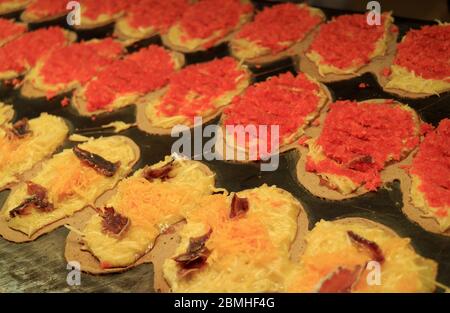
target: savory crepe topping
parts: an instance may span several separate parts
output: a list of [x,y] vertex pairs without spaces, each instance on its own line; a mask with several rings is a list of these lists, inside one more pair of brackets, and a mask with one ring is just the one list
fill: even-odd
[[247,198],[241,198],[234,194],[231,204],[231,208],[229,217],[232,219],[234,218],[238,218],[246,214],[249,209],[249,203]]
[[130,224],[130,220],[126,217],[115,211],[114,207],[105,207],[101,215],[103,219],[102,222],[102,231],[107,234],[112,236],[119,237],[126,231]]
[[80,148],[78,145],[73,148],[74,153],[81,162],[90,167],[94,169],[99,173],[107,177],[113,177],[120,165],[120,161],[113,163],[94,153],[89,152]]
[[385,259],[381,249],[380,248],[375,242],[366,239],[352,231],[348,231],[347,233],[352,242],[353,243],[357,245],[361,250],[368,250],[372,256],[372,260],[376,261],[380,263],[384,262]]
[[31,129],[30,131],[29,126],[28,120],[27,118],[23,118],[12,125],[10,132],[14,137],[19,138],[24,138],[27,134],[31,133]]
[[426,79],[433,79],[450,81],[450,24],[441,25],[425,26],[420,29],[411,29],[407,34],[402,42],[398,44],[396,58],[395,56],[394,64],[407,68],[410,71]]
[[26,215],[30,214],[31,207],[35,207],[37,209],[42,212],[50,212],[54,210],[54,206],[49,202],[47,190],[43,187],[30,181],[27,184],[27,192],[30,197],[25,200],[20,205],[13,209],[9,212],[11,219],[17,216]]
[[316,292],[323,293],[347,293],[351,292],[353,287],[359,279],[362,271],[362,267],[358,265],[353,268],[354,269],[350,269],[339,267],[323,280]]
[[160,179],[161,181],[165,181],[170,178],[169,175],[173,168],[173,161],[172,161],[159,168],[155,168],[147,167],[148,168],[144,169],[143,176],[146,179],[151,182],[152,181],[156,179]]
[[180,268],[179,271],[179,276],[183,277],[191,273],[200,269],[206,265],[207,258],[208,258],[211,252],[206,246],[206,242],[210,237],[212,232],[211,228],[206,234],[199,237],[190,238],[189,245],[186,252],[173,258],[178,264]]

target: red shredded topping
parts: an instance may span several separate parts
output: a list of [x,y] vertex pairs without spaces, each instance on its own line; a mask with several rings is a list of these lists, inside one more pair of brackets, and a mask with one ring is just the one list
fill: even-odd
[[419,30],[410,30],[406,35],[402,42],[397,47],[397,52],[394,63],[405,68],[426,79],[435,79],[444,80],[450,83],[450,25],[434,25],[432,26],[425,26]]
[[[202,0],[189,7],[182,16],[180,23],[185,35],[182,39],[187,40],[191,38],[196,38],[205,39],[213,35],[215,32],[220,31],[221,37],[224,37],[238,25],[241,16],[252,12],[253,8],[251,4],[244,4],[239,0]],[[213,46],[219,39],[215,39],[206,44],[205,48]]]
[[393,104],[392,100],[387,99],[385,103],[378,103],[343,101],[338,101],[330,105],[330,110],[325,120],[322,132],[319,137],[318,142],[327,158],[317,163],[308,157],[306,167],[307,171],[331,173],[347,177],[358,184],[363,184],[367,190],[375,190],[381,183],[380,172],[390,157],[396,161],[400,160],[406,151],[410,151],[419,144],[419,134],[413,114]]
[[27,6],[25,13],[31,13],[36,16],[40,18],[46,18],[61,15],[67,12],[66,8],[68,1],[66,0],[36,0]]
[[312,15],[307,7],[301,7],[292,3],[287,3],[278,5],[267,7],[256,16],[254,21],[243,26],[243,27],[236,37],[245,39],[257,43],[262,46],[269,48],[274,54],[284,50],[290,46],[281,44],[289,42],[293,43],[302,40],[308,32],[321,22],[321,18],[316,15]]
[[424,194],[426,199],[430,206],[442,209],[437,213],[441,216],[447,216],[450,205],[450,119],[445,119],[440,122],[438,127],[435,131],[429,132],[420,146],[418,152],[413,161],[410,173],[418,176],[421,181],[419,188]]
[[58,46],[61,46],[67,43],[67,40],[62,29],[58,27],[53,27],[46,29],[41,29],[31,32],[26,33],[22,36],[8,43],[0,48],[0,72],[10,71],[14,71],[21,73],[30,67],[34,66],[39,58],[43,56],[48,51]]
[[189,6],[189,0],[139,0],[131,6],[127,13],[127,19],[130,25],[134,28],[139,28],[154,27],[159,33],[166,33],[169,28],[176,22],[178,21]]
[[83,84],[89,80],[94,76],[102,69],[113,62],[122,53],[122,45],[110,38],[102,40],[78,43],[56,49],[45,60],[40,72],[46,83],[51,84],[66,84],[77,81]]
[[[194,64],[186,67],[180,71],[174,74],[170,80],[169,89],[158,108],[161,113],[167,116],[182,115],[193,119],[197,115],[201,113],[214,108],[213,101],[228,92],[235,90],[238,83],[245,78],[246,74],[244,70],[238,68],[238,63],[232,57],[226,57],[221,59],[216,59],[210,62]],[[189,101],[185,100],[189,97]]]
[[[303,74],[295,76],[288,72],[275,77],[271,77],[267,81],[255,84],[249,87],[243,95],[235,97],[231,105],[224,112],[225,114],[224,125],[268,125],[279,125],[279,130],[280,140],[296,132],[305,122],[305,117],[317,110],[319,99],[318,93],[320,88],[318,84],[310,80]],[[270,149],[271,137],[271,133],[268,129],[267,134],[267,145]],[[258,134],[260,139],[264,140],[263,134]]]
[[111,16],[115,15],[127,9],[131,2],[128,0],[79,0],[81,7],[83,16],[88,18],[92,20],[96,20],[100,15],[105,14]]
[[69,98],[65,97],[61,100],[61,106],[64,107],[68,106],[70,103],[70,102]]
[[12,37],[14,37],[26,32],[27,29],[25,25],[16,23],[14,21],[6,19],[0,18],[0,41],[6,40]]
[[376,43],[383,35],[385,30],[384,25],[387,16],[382,15],[381,21],[381,25],[368,25],[365,14],[355,14],[351,15],[342,15],[335,18],[331,21],[321,27],[319,32],[308,50],[317,52],[322,58],[323,63],[329,64],[341,69],[353,66],[360,66],[370,62],[370,56],[375,49]]
[[425,135],[434,130],[434,129],[433,125],[423,122],[422,124],[421,122],[420,129],[420,133],[422,136]]
[[389,67],[386,67],[382,69],[381,74],[385,77],[389,77],[391,73],[391,71]]
[[107,107],[119,96],[129,93],[136,92],[143,94],[150,92],[162,87],[168,83],[170,76],[174,71],[174,64],[170,54],[164,49],[158,46],[152,45],[128,56],[121,60],[117,60],[98,74],[97,79],[90,81],[86,87],[87,110],[91,112]]

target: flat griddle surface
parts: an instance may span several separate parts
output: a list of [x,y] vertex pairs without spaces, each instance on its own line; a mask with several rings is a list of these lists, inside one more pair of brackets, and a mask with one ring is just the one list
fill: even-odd
[[[280,166],[276,172],[260,172],[257,164],[236,164],[219,161],[205,162],[217,175],[217,185],[233,192],[266,184],[274,184],[292,193],[304,206],[308,214],[310,229],[321,219],[332,220],[343,217],[363,217],[382,223],[390,227],[401,236],[410,237],[413,245],[418,253],[439,263],[438,281],[450,287],[450,238],[426,232],[416,224],[408,220],[402,212],[402,197],[398,182],[393,183],[387,187],[350,200],[340,201],[327,201],[315,197],[298,184],[295,177],[295,165],[299,157],[297,151],[290,151],[280,156]],[[81,285],[72,287],[67,284],[66,278],[69,271],[63,254],[67,229],[61,228],[31,243],[21,244],[10,243],[0,238],[0,292],[153,292],[153,269],[151,264],[145,264],[121,274],[98,276],[82,274]],[[49,101],[43,99],[32,101],[21,98],[15,90],[3,85],[0,88],[0,101],[12,103],[16,112],[15,120],[23,117],[34,118],[42,112],[47,112],[67,119],[72,125],[72,130],[81,131],[83,135],[98,137],[113,135],[112,130],[101,130],[97,127],[116,120],[134,123],[134,107],[125,108],[107,116],[100,116],[94,121],[89,118],[79,116],[71,109],[60,106],[61,96]],[[360,77],[345,81],[327,84],[335,100],[346,99],[358,101],[373,98],[391,98],[408,104],[418,112],[424,121],[437,125],[441,119],[450,117],[450,93],[417,100],[402,99],[384,92],[370,73]],[[172,144],[176,139],[169,136],[155,136],[144,133],[134,127],[121,133],[137,142],[141,149],[142,157],[134,169],[160,161],[170,153]],[[255,69],[254,81],[261,81],[270,76],[289,71],[296,72],[291,60],[285,60],[267,68]],[[188,63],[200,62],[228,54],[227,46],[220,46],[210,51],[187,56]],[[395,23],[399,28],[401,38],[409,28],[418,28],[426,23],[402,18],[396,18]],[[101,31],[83,32],[82,38],[89,38],[110,33],[112,29],[103,28]],[[157,37],[137,44],[129,50],[135,50],[150,43],[161,43]],[[349,12],[323,9],[328,18]],[[4,204],[8,191],[0,193],[0,207]],[[360,83],[368,84],[368,88],[358,88]],[[74,144],[67,141],[65,148]],[[218,123],[217,119],[211,123]]]

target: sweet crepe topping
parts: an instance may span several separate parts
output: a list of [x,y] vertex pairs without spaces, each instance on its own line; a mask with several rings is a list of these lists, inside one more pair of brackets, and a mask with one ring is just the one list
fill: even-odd
[[450,83],[450,25],[434,25],[432,26],[425,26],[418,30],[413,29],[408,32],[402,41],[397,47],[397,53],[394,62],[394,64],[404,67],[418,75],[426,79],[431,79],[444,80]]
[[19,74],[36,64],[37,60],[50,50],[67,42],[63,29],[58,27],[51,27],[47,29],[41,29],[27,33],[20,37],[8,43],[0,48],[0,72],[13,71],[19,73]]
[[39,72],[42,76],[45,83],[54,85],[61,84],[68,84],[75,81],[81,84],[85,83],[98,73],[102,69],[113,62],[121,54],[123,46],[112,38],[102,39],[102,40],[77,43],[54,50],[44,62]]
[[174,258],[174,259],[178,264],[180,268],[179,271],[179,275],[183,277],[191,273],[200,269],[206,265],[207,258],[208,258],[211,252],[206,246],[206,242],[210,237],[212,232],[212,228],[206,234],[199,237],[191,238],[186,252]]
[[166,85],[174,71],[174,64],[171,54],[165,49],[155,45],[150,46],[142,49],[135,53],[129,55],[123,59],[116,61],[102,70],[95,79],[89,82],[86,86],[85,94],[87,103],[86,104],[87,110],[91,112],[109,107],[118,97],[134,93],[138,93],[142,95],[153,91]]
[[228,92],[234,91],[241,80],[245,79],[245,71],[239,68],[237,61],[230,57],[226,57],[208,62],[191,65],[174,74],[171,79],[169,85],[169,89],[157,109],[166,116],[182,115],[192,118],[200,113],[210,109],[214,109],[214,100]]
[[381,185],[380,173],[389,161],[399,161],[418,145],[420,129],[416,115],[413,111],[390,100],[385,100],[378,102],[356,102],[348,101],[338,101],[330,105],[330,110],[327,115],[320,135],[317,140],[309,144],[310,151],[307,158],[306,171],[313,172],[331,174],[347,177],[355,184],[362,185],[369,190],[374,190]]
[[308,51],[318,53],[322,59],[323,63],[342,69],[355,66],[359,66],[370,62],[371,56],[375,50],[377,41],[382,38],[385,32],[385,22],[387,17],[384,13],[381,17],[381,25],[369,25],[367,22],[367,14],[354,14],[350,15],[340,15],[321,27],[319,32],[314,39]]
[[31,132],[29,128],[28,118],[23,118],[12,125],[10,132],[13,136],[19,138],[23,138],[28,134]]
[[130,224],[130,220],[126,217],[115,211],[114,207],[105,207],[101,215],[103,219],[102,222],[102,230],[107,234],[120,237],[126,230]]
[[[224,125],[279,125],[279,135],[281,144],[307,123],[309,117],[320,109],[320,85],[309,79],[306,75],[302,74],[294,76],[290,73],[286,73],[281,75],[273,77],[263,82],[252,85],[240,96],[234,98],[230,106],[224,110]],[[259,134],[258,138],[267,141],[268,151],[272,151],[271,144],[271,132],[268,132],[267,138],[262,137],[264,134]]]
[[433,215],[442,218],[448,218],[449,214],[450,200],[450,119],[443,119],[435,130],[427,134],[424,140],[419,147],[419,151],[415,156],[409,173],[419,178],[418,190],[424,194],[427,203]]
[[141,28],[154,27],[159,33],[166,33],[169,28],[178,20],[189,6],[189,0],[140,0],[133,4],[127,12],[126,20],[127,20],[131,27],[138,29]]
[[50,203],[48,199],[47,190],[43,187],[39,185],[32,182],[27,182],[27,192],[30,197],[25,200],[18,206],[10,211],[9,213],[12,218],[17,216],[26,215],[30,214],[31,207],[35,207],[37,209],[42,212],[50,212],[54,210],[54,206]]
[[148,180],[148,181],[152,181],[156,179],[160,179],[164,181],[170,178],[169,175],[173,168],[173,161],[161,167],[153,169],[154,168],[146,168],[143,173],[144,178]]
[[354,243],[355,244],[360,248],[364,250],[368,250],[372,256],[373,261],[378,261],[376,262],[383,263],[385,259],[385,258],[382,251],[378,245],[375,242],[368,240],[357,234],[352,231],[347,231],[347,233],[353,244]]
[[92,153],[82,149],[77,146],[76,145],[73,149],[74,154],[81,160],[81,162],[94,169],[99,173],[105,176],[110,177],[114,176],[120,165],[120,162],[112,163],[105,159],[99,155]]
[[130,3],[128,0],[109,0],[105,1],[91,0],[80,0],[82,11],[82,16],[88,18],[92,20],[96,20],[103,15],[113,16],[120,13],[128,7]]
[[181,28],[185,33],[181,40],[188,40],[194,38],[206,39],[218,33],[222,36],[217,36],[205,44],[204,48],[212,47],[216,42],[226,35],[235,27],[239,24],[240,18],[242,15],[251,13],[253,9],[251,4],[245,4],[240,0],[202,0],[189,7],[183,15],[180,21]]
[[361,266],[357,266],[352,269],[350,269],[339,267],[327,277],[323,281],[320,285],[317,292],[322,293],[347,293],[351,292],[352,288],[357,282],[361,274]]
[[67,4],[67,0],[36,0],[31,3],[27,7],[25,11],[24,10],[25,14],[30,14],[35,17],[43,19],[56,16],[65,14],[68,10],[66,8]]
[[0,43],[5,40],[8,40],[9,38],[13,38],[25,32],[27,28],[24,24],[21,24],[15,23],[11,20],[0,18]]
[[248,212],[249,208],[249,203],[247,198],[239,198],[235,193],[232,199],[230,214],[229,216],[231,219],[240,217],[244,215]]
[[302,40],[309,31],[321,22],[321,17],[318,15],[313,15],[310,11],[308,7],[300,6],[293,3],[286,3],[264,8],[256,17],[254,21],[244,25],[236,36],[239,39],[245,39],[249,41],[257,43],[257,44],[270,49],[272,53],[277,53],[288,48],[290,43]]

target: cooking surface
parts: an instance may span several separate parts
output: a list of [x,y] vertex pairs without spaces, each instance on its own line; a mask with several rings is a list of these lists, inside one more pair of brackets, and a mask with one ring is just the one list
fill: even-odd
[[[439,264],[438,282],[450,286],[450,238],[426,232],[417,225],[407,219],[401,211],[402,203],[401,191],[397,183],[354,199],[336,202],[323,200],[313,196],[296,182],[295,167],[298,156],[296,150],[281,154],[279,169],[274,172],[260,172],[257,164],[236,164],[219,161],[205,162],[216,174],[217,186],[236,191],[259,186],[264,183],[273,184],[290,192],[302,202],[308,214],[310,228],[321,219],[331,220],[342,217],[354,216],[368,218],[386,225],[390,227],[402,236],[410,237],[414,247],[422,256],[436,260]],[[67,229],[61,228],[30,243],[16,244],[8,242],[0,238],[0,292],[136,292],[153,292],[153,276],[151,264],[145,264],[124,273],[102,276],[82,274],[80,286],[70,287],[65,280],[69,271],[64,256],[65,239],[68,233]],[[123,109],[107,116],[100,116],[94,121],[88,118],[78,116],[74,110],[60,106],[61,97],[48,101],[43,100],[31,101],[21,98],[16,92],[5,86],[0,86],[0,100],[14,104],[17,120],[23,117],[34,118],[44,111],[66,118],[72,125],[73,130],[88,136],[106,136],[114,134],[111,130],[100,130],[95,127],[117,120],[134,123],[134,107]],[[450,93],[417,100],[408,100],[399,98],[386,93],[380,88],[372,74],[366,74],[361,77],[346,81],[327,84],[335,100],[342,99],[361,100],[373,98],[392,98],[410,105],[420,114],[424,121],[437,125],[442,118],[450,117]],[[137,142],[141,149],[142,157],[134,169],[160,161],[166,155],[170,154],[172,144],[176,139],[169,136],[156,136],[147,134],[134,127],[121,133]],[[294,70],[291,62],[286,60],[272,67],[260,69],[254,80],[259,81],[278,73]],[[226,46],[221,46],[211,52],[194,54],[187,57],[189,63],[208,60],[216,56],[222,56],[227,54]],[[395,23],[400,27],[400,38],[410,27],[417,28],[425,23],[396,17]],[[324,9],[328,17],[347,12]],[[84,33],[83,38],[95,37],[104,32]],[[0,192],[0,208],[9,192]],[[141,46],[159,40],[153,39],[137,45]],[[357,87],[362,82],[368,84],[367,88]],[[67,142],[66,147],[72,144]]]

